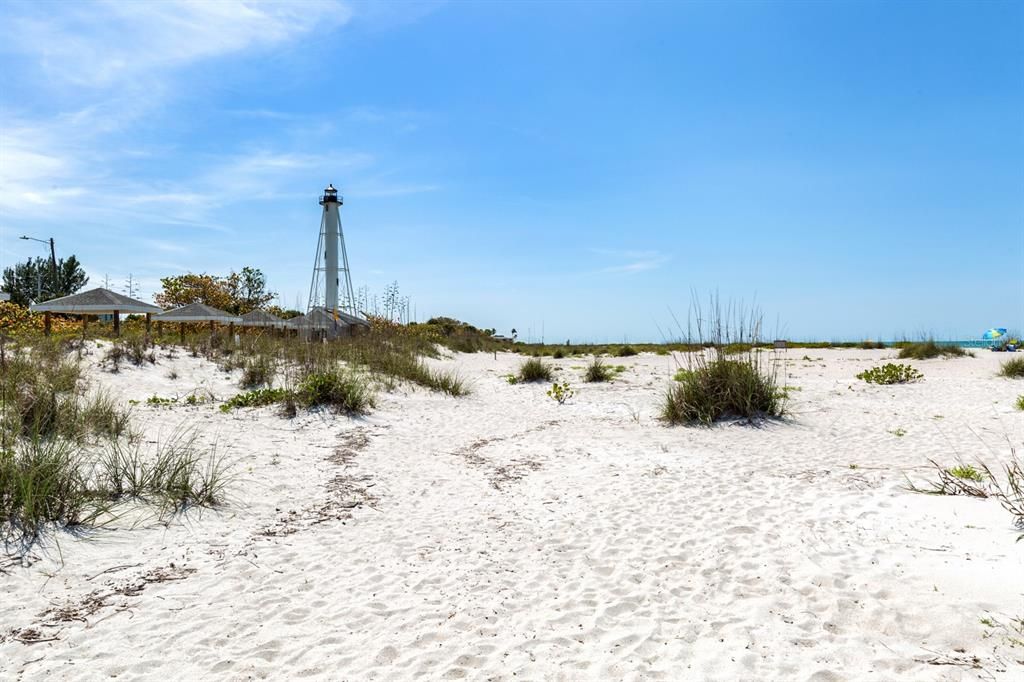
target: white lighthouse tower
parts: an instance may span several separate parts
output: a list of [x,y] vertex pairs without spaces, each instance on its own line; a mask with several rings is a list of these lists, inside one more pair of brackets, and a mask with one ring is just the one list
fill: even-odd
[[307,316],[319,310],[325,312],[336,321],[345,316],[358,317],[348,260],[340,218],[340,210],[343,200],[331,183],[325,190],[319,202],[323,208],[319,240],[308,302]]

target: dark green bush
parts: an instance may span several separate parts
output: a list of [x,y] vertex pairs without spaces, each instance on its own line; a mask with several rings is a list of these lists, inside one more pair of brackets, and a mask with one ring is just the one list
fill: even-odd
[[778,389],[774,376],[760,372],[756,361],[749,360],[717,359],[698,365],[684,373],[676,374],[676,382],[669,388],[663,403],[661,417],[671,424],[708,424],[727,418],[748,418],[781,417],[784,412],[785,397]]
[[615,353],[616,357],[628,357],[637,355],[638,353],[636,349],[629,345],[624,345],[619,347],[618,347]]

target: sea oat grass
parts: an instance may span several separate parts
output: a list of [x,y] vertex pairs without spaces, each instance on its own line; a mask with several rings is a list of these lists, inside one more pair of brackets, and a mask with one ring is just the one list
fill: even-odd
[[1002,363],[1000,368],[999,375],[1008,378],[1024,378],[1024,357],[1015,357]]

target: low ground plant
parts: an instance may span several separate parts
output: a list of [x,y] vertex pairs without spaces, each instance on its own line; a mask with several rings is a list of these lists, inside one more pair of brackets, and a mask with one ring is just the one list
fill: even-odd
[[283,402],[294,394],[285,388],[261,388],[238,394],[232,397],[220,405],[220,411],[225,412],[240,408],[259,407]]
[[638,351],[631,346],[627,344],[617,348],[615,352],[615,357],[628,357],[637,355]]
[[556,382],[552,384],[552,387],[547,391],[547,395],[560,405],[562,405],[574,396],[574,392],[571,388],[567,381],[560,384]]
[[885,365],[868,369],[856,375],[860,379],[868,383],[887,385],[915,382],[923,379],[923,374],[910,365],[902,364],[886,363]]
[[1022,395],[1017,398],[1015,405],[1018,410],[1020,410],[1024,411],[1024,395]]

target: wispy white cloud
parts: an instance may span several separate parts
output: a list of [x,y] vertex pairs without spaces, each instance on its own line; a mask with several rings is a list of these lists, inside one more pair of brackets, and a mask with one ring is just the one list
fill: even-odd
[[631,250],[614,250],[591,248],[591,252],[601,256],[619,261],[619,263],[602,268],[599,272],[608,273],[635,273],[654,270],[670,261],[671,256],[657,251]]
[[352,14],[350,7],[335,0],[307,0],[303,2],[228,0],[171,0],[128,2],[100,0],[93,2],[63,3],[57,13],[52,3],[12,3],[7,11],[9,15],[0,34],[7,43],[7,50],[35,57],[48,76],[60,82],[91,88],[110,88],[126,81],[147,77],[154,72],[182,66],[204,59],[282,44],[315,28],[328,29],[350,21]]

